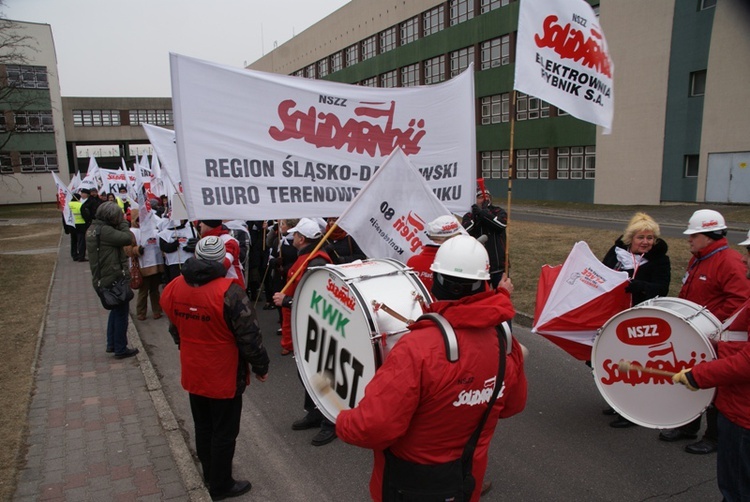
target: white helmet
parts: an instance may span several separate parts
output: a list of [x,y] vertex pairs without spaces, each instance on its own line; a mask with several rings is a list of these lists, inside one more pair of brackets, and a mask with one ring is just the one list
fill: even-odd
[[747,238],[745,241],[739,243],[740,246],[750,246],[750,231],[748,231]]
[[445,215],[439,217],[432,221],[427,226],[427,234],[431,239],[438,238],[449,238],[458,235],[461,231],[460,223],[451,215]]
[[694,212],[689,221],[687,230],[684,231],[683,234],[690,235],[700,233],[714,232],[727,229],[724,218],[719,212],[714,210],[702,209]]
[[466,235],[457,235],[440,245],[430,269],[435,272],[449,276],[477,280],[490,280],[488,253],[483,245],[474,238]]

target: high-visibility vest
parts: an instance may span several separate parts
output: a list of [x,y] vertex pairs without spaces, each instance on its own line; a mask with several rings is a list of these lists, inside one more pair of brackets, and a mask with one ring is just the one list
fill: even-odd
[[73,200],[68,203],[74,217],[74,221],[76,225],[85,225],[86,222],[81,213],[82,202]]

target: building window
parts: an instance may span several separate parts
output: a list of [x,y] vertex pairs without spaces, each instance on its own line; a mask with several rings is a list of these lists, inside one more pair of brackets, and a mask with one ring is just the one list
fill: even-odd
[[174,125],[172,110],[130,110],[129,115],[130,125],[139,125],[145,123],[156,125]]
[[363,86],[372,87],[377,87],[378,85],[378,77],[374,76],[367,79],[361,81],[359,85]]
[[545,118],[550,116],[550,105],[538,98],[524,94],[519,92],[517,95],[516,108],[516,119],[520,121],[525,120],[531,120],[541,118]]
[[316,65],[317,64],[313,63],[311,64],[306,66],[304,71],[305,75],[304,74],[305,78],[311,79],[315,79],[316,77]]
[[84,127],[101,126],[105,127],[121,125],[119,110],[73,110],[73,124],[77,127]]
[[700,71],[692,72],[690,75],[690,96],[702,96],[705,94],[706,84],[706,77],[707,73],[705,69]]
[[441,55],[424,61],[424,72],[425,84],[433,84],[441,82],[445,80],[445,55]]
[[4,133],[8,131],[6,123],[5,113],[2,111],[0,111],[0,133]]
[[380,87],[387,88],[397,87],[398,84],[397,79],[397,70],[391,70],[391,71],[384,73],[380,75]]
[[291,74],[296,77],[304,78],[304,69],[301,69],[296,71]]
[[420,84],[419,73],[419,64],[415,63],[401,68],[401,87],[407,87],[416,86]]
[[317,62],[317,72],[319,79],[328,75],[329,60],[327,58],[321,60]]
[[451,78],[456,76],[466,69],[469,65],[469,64],[474,62],[474,46],[469,47],[450,52],[450,56]]
[[361,57],[362,61],[369,59],[377,55],[377,37],[374,35],[365,39],[360,42],[361,46]]
[[450,26],[453,26],[471,19],[474,17],[474,0],[450,0]]
[[481,152],[481,169],[483,178],[508,179],[509,167],[509,150],[504,150],[502,151],[489,151]]
[[504,36],[481,43],[481,69],[484,70],[491,68],[509,64],[510,62],[510,35],[504,35]]
[[508,5],[510,2],[510,0],[481,0],[480,9],[480,13],[484,14],[500,7]]
[[703,10],[711,8],[713,8],[716,6],[717,0],[700,0],[700,9],[698,10]]
[[6,153],[0,153],[0,174],[13,174],[14,171],[10,154]]
[[516,179],[549,179],[549,151],[547,147],[541,149],[521,149],[516,151]]
[[343,68],[343,57],[341,52],[339,51],[330,56],[330,65],[331,65],[330,69],[331,73],[339,71]]
[[397,35],[396,28],[395,26],[380,32],[379,37],[380,52],[381,54],[396,48],[397,40]]
[[510,93],[504,93],[481,98],[481,125],[489,125],[503,122],[505,123],[509,122],[510,102]]
[[423,29],[424,37],[438,32],[444,29],[445,25],[445,5],[441,5],[423,13]]
[[9,87],[40,89],[49,89],[47,70],[45,66],[13,65],[7,65],[6,69]]
[[51,172],[58,172],[59,168],[57,158],[57,154],[53,152],[20,152],[21,173],[28,173]]
[[355,44],[350,46],[345,49],[345,61],[346,67],[353,66],[359,62],[359,53],[358,49],[359,45]]
[[577,147],[559,147],[557,150],[557,179],[595,179],[595,146]]
[[697,177],[699,168],[699,155],[687,155],[683,158],[685,158],[684,177],[689,178]]
[[28,133],[33,132],[54,132],[53,119],[51,110],[47,111],[22,111],[14,112],[15,131]]
[[420,17],[416,16],[412,18],[405,21],[400,24],[400,45],[404,45],[416,41],[419,37],[419,18]]

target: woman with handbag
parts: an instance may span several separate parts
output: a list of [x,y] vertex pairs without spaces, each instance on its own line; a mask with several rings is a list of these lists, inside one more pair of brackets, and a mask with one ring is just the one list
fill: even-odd
[[127,334],[129,310],[129,302],[133,295],[128,285],[130,278],[128,259],[123,249],[124,246],[132,245],[136,242],[118,205],[113,202],[105,202],[97,208],[96,216],[86,234],[86,240],[93,285],[105,305],[104,290],[129,292],[118,301],[110,303],[108,297],[106,306],[110,311],[107,327],[106,352],[115,354],[115,358],[121,359],[131,357],[139,353],[138,349],[128,348]]

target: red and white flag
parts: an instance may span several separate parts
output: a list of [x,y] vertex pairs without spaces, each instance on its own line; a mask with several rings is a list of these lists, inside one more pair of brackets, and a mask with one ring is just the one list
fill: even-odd
[[577,359],[590,360],[593,343],[598,330],[613,316],[631,306],[631,295],[624,291],[628,283],[628,273],[609,269],[595,257],[584,241],[576,243],[563,265],[555,267],[544,266],[538,286],[534,320],[532,331],[547,338]]
[[64,182],[58,177],[56,173],[52,172],[53,179],[56,185],[56,194],[57,206],[63,215],[65,226],[75,227],[75,219],[69,204],[73,195]]
[[426,183],[423,176],[409,160],[400,148],[396,148],[342,214],[339,218],[337,224],[354,238],[367,256],[371,258],[392,258],[404,263],[426,243],[430,242],[425,232],[427,223],[440,216],[451,214]]
[[611,129],[614,107],[613,77],[614,65],[609,55],[606,40],[595,13],[586,0],[520,0],[514,89],[546,101],[582,120],[603,126],[607,132]]

